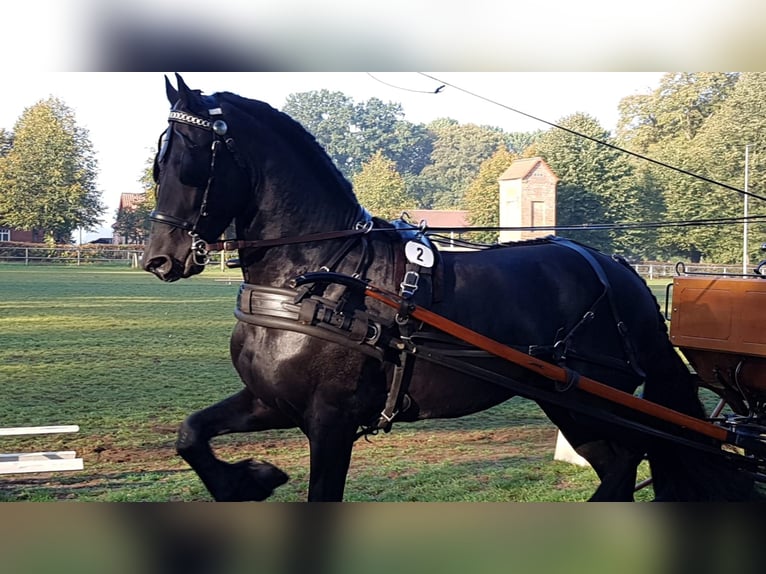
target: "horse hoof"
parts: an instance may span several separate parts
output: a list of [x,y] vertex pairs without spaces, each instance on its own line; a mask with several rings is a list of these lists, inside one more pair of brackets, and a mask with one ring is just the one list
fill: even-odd
[[257,461],[249,459],[228,465],[230,481],[225,489],[221,492],[214,494],[214,498],[218,501],[236,502],[247,501],[261,501],[266,499],[273,493],[274,489],[286,483],[290,477],[277,467],[267,462]]
[[284,484],[289,480],[289,476],[279,468],[265,461],[254,461],[251,459],[244,461],[249,465],[250,472],[258,483],[269,489],[269,496],[274,489]]

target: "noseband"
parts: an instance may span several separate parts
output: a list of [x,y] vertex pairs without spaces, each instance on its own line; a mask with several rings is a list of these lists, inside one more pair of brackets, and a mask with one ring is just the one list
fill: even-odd
[[[188,232],[191,239],[191,251],[195,264],[203,266],[209,262],[208,243],[199,237],[198,226],[201,220],[208,216],[207,207],[208,199],[215,173],[215,165],[219,148],[223,142],[240,168],[246,169],[246,166],[242,160],[231,137],[224,138],[228,131],[228,124],[222,119],[209,120],[186,112],[172,110],[167,121],[180,123],[213,132],[214,138],[211,147],[211,158],[209,172],[200,207],[193,221],[185,220],[155,209],[148,216],[150,220],[168,225]],[[207,110],[210,116],[222,116],[222,110],[218,107]]]

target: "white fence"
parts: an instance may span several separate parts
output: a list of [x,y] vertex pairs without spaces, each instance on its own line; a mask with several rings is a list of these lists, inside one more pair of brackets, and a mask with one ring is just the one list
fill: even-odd
[[[0,474],[7,474],[66,471],[83,470],[83,458],[78,458],[75,451],[45,451],[40,452],[8,453],[4,454],[0,453]],[[79,425],[61,425],[58,426],[18,427],[8,428],[0,428],[0,436],[18,436],[69,433],[79,432]]]
[[[636,263],[632,265],[637,272],[642,276],[648,279],[665,278],[673,277],[677,275],[676,267],[679,263],[651,262],[645,263]],[[721,275],[742,275],[742,263],[725,265],[711,264],[697,264],[683,262],[684,273],[703,273]],[[757,265],[753,264],[748,267],[751,273]]]
[[[48,247],[16,246],[0,245],[0,263],[7,263],[20,264],[25,266],[50,264],[61,265],[73,265],[77,266],[94,264],[127,266],[133,268],[139,268],[143,254],[143,247],[139,245],[117,246],[109,247],[88,245],[65,247]],[[236,252],[212,252],[207,266],[218,267],[222,270],[226,269],[225,262],[229,259],[236,256]]]
[[28,246],[0,246],[0,262],[22,264],[26,266],[44,264],[69,264],[73,265],[94,264],[109,264],[124,265],[137,268],[143,251],[135,246],[129,246],[108,248],[88,245],[78,246],[62,247]]

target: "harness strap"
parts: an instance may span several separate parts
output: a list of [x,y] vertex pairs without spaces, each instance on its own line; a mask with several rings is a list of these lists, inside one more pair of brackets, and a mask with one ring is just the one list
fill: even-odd
[[[342,248],[321,268],[328,271],[334,271],[338,265],[348,253],[349,253],[356,243],[358,237],[354,236],[347,239]],[[359,275],[363,269],[367,253],[368,245],[367,239],[364,236],[358,239],[362,244],[361,254],[354,273],[355,275]]]
[[390,354],[387,347],[383,321],[364,311],[351,309],[340,313],[336,302],[322,297],[312,296],[295,303],[296,290],[243,283],[240,287],[234,312],[236,318],[243,322],[259,326],[299,332],[356,349],[383,362]]
[[[232,251],[247,248],[262,248],[285,245],[305,243],[365,235],[373,231],[382,231],[383,229],[374,229],[374,222],[369,212],[359,205],[358,221],[351,229],[337,230],[296,236],[255,240],[226,240],[209,244],[208,249],[212,251],[219,250]],[[351,245],[347,244],[349,250]]]
[[[619,334],[623,349],[626,355],[628,364],[639,377],[645,378],[646,374],[640,366],[637,359],[636,354],[631,341],[628,335],[628,327],[621,319],[616,304],[612,295],[612,288],[607,276],[602,267],[589,251],[583,246],[570,240],[556,236],[550,236],[549,239],[554,243],[573,250],[586,260],[589,264],[604,288],[603,292],[589,312],[593,310],[596,305],[605,295],[609,303],[616,328]],[[582,321],[575,326],[576,330],[582,323]],[[565,339],[569,339],[572,332]]]
[[409,399],[406,394],[406,390],[409,384],[411,378],[414,361],[413,357],[408,350],[402,350],[399,355],[399,362],[394,366],[391,385],[389,390],[384,408],[377,423],[376,427],[387,433],[391,430],[393,421],[399,412],[406,410],[409,406]]

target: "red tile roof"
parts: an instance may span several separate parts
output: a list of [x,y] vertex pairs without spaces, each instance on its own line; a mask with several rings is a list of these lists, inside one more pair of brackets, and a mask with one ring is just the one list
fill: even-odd
[[421,220],[426,220],[428,226],[433,227],[462,227],[469,226],[468,217],[468,211],[462,210],[406,210],[409,215],[409,220],[414,224],[418,224]]
[[122,193],[120,197],[119,208],[120,211],[127,209],[134,209],[147,198],[145,193]]
[[509,168],[500,176],[499,180],[503,181],[506,180],[523,179],[527,177],[538,165],[542,164],[550,173],[556,177],[551,169],[541,157],[535,157],[531,158],[519,159],[513,161]]

